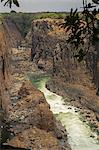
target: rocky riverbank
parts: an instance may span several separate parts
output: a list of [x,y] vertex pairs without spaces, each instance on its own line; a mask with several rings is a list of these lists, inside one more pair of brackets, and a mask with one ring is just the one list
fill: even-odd
[[[29,55],[30,51],[25,51],[14,49],[13,48],[12,54],[13,52],[12,67],[12,83],[10,87],[10,96],[11,98],[12,108],[9,112],[9,114],[5,119],[5,124],[9,124],[7,132],[5,134],[9,133],[8,139],[2,144],[4,145],[20,148],[40,150],[62,150],[60,149],[66,150],[64,149],[69,150],[71,149],[67,141],[67,133],[65,129],[64,129],[59,121],[58,123],[50,110],[50,107],[46,101],[44,96],[43,93],[38,90],[31,84],[26,75],[30,72],[35,72],[39,71],[36,66],[32,63],[30,61]],[[4,128],[4,126],[1,127]]]
[[[80,113],[81,113],[82,118],[80,118],[90,126],[92,130],[96,132],[98,136],[97,135],[97,140],[99,140],[99,111],[98,113],[99,109],[99,104],[97,100],[98,99],[99,99],[94,93],[94,89],[95,88],[91,89],[80,85],[68,84],[65,83],[61,81],[63,80],[58,80],[60,79],[56,77],[52,79],[53,80],[48,81],[46,87],[51,91],[58,94],[59,95],[63,96],[65,102],[71,104],[69,105],[74,106],[78,109],[76,110],[75,108],[75,113],[76,111]],[[94,103],[91,102],[94,101]]]

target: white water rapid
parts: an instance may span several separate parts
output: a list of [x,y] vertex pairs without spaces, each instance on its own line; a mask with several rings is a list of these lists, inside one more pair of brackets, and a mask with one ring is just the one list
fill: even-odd
[[66,105],[63,98],[60,96],[56,94],[51,92],[45,87],[46,83],[49,79],[47,76],[41,76],[43,77],[38,76],[36,77],[31,75],[30,78],[31,82],[32,80],[33,85],[35,85],[38,89],[44,93],[45,97],[51,108],[51,110],[58,120],[60,120],[62,124],[66,129],[68,133],[68,141],[72,149],[73,150],[99,150],[99,145],[98,141],[94,138],[90,137],[90,135],[92,135],[96,136],[94,132],[93,134],[89,126],[81,120],[80,114],[77,112],[75,112],[75,108],[77,111],[77,108],[70,106]]

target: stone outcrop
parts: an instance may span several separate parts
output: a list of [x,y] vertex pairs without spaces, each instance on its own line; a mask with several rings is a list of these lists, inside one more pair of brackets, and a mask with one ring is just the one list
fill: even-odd
[[54,139],[56,138],[52,136],[51,133],[48,133],[43,130],[37,129],[39,128],[34,127],[34,128],[26,130],[22,133],[21,133],[10,141],[7,143],[10,145],[15,147],[15,146],[17,147],[24,148],[24,147],[28,149],[43,150],[55,150],[62,149],[59,146],[59,144],[57,140],[58,139]]
[[[20,100],[16,103],[15,108],[14,106],[15,113],[11,114],[15,116],[10,116],[11,118],[11,120],[14,119],[13,121],[16,122],[15,120],[19,119],[20,120],[18,124],[16,125],[14,125],[14,129],[18,131],[16,132],[21,132],[27,128],[30,128],[30,126],[35,126],[41,129],[48,131],[54,130],[55,128],[54,119],[53,115],[51,111],[49,111],[49,106],[46,101],[42,93],[35,88],[28,82],[24,82],[18,93],[18,96]],[[25,122],[25,126],[24,124]]]
[[[49,106],[44,97],[43,93],[42,93],[30,84],[29,81],[25,81],[27,82],[23,82],[21,87],[18,93],[17,97],[19,98],[18,102],[14,103],[13,111],[10,116],[8,120],[9,123],[10,121],[10,131],[13,135],[7,143],[7,145],[19,148],[24,148],[29,149],[29,148],[41,150],[45,149],[50,150],[60,150],[65,148],[69,149],[69,146],[66,141],[67,141],[67,134],[65,130],[61,127],[61,124],[56,121],[52,113],[49,108]],[[63,145],[60,140],[64,141],[63,140],[65,141]]]

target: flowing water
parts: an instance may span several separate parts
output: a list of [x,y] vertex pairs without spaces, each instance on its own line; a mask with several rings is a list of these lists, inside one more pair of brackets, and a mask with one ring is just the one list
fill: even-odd
[[41,91],[43,92],[48,103],[50,104],[51,110],[58,120],[60,120],[62,124],[66,129],[68,133],[68,141],[71,146],[72,150],[99,150],[99,145],[98,141],[94,138],[90,137],[90,135],[92,135],[96,136],[94,132],[93,134],[89,126],[81,120],[81,117],[79,113],[74,111],[76,108],[72,106],[67,105],[64,101],[64,99],[60,96],[54,93],[53,93],[46,88],[46,83],[49,79],[49,77],[44,75],[45,76],[36,76],[30,75],[29,77],[33,84],[34,85]]

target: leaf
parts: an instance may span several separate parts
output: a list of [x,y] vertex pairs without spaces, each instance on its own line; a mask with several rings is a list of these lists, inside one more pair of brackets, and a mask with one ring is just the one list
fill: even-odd
[[77,9],[76,9],[73,14],[73,16],[75,16],[77,12]]
[[95,4],[99,4],[99,0],[92,0]]
[[74,55],[74,56],[79,62],[83,61],[85,56],[86,56],[86,52],[81,48],[78,53],[79,54]]
[[[10,9],[12,6],[12,4],[17,5],[15,6],[19,7],[19,3],[18,0],[7,0],[4,4],[4,6],[9,5]],[[1,0],[1,2],[5,1],[6,0]]]
[[4,6],[6,6],[9,2],[9,0],[5,2]]
[[13,0],[13,2],[18,8],[19,6],[19,2],[17,0]]
[[66,30],[67,33],[71,28],[69,25]]
[[9,2],[9,6],[11,9],[12,4],[12,0],[10,0]]
[[71,8],[70,16],[72,16],[73,10],[73,8]]

